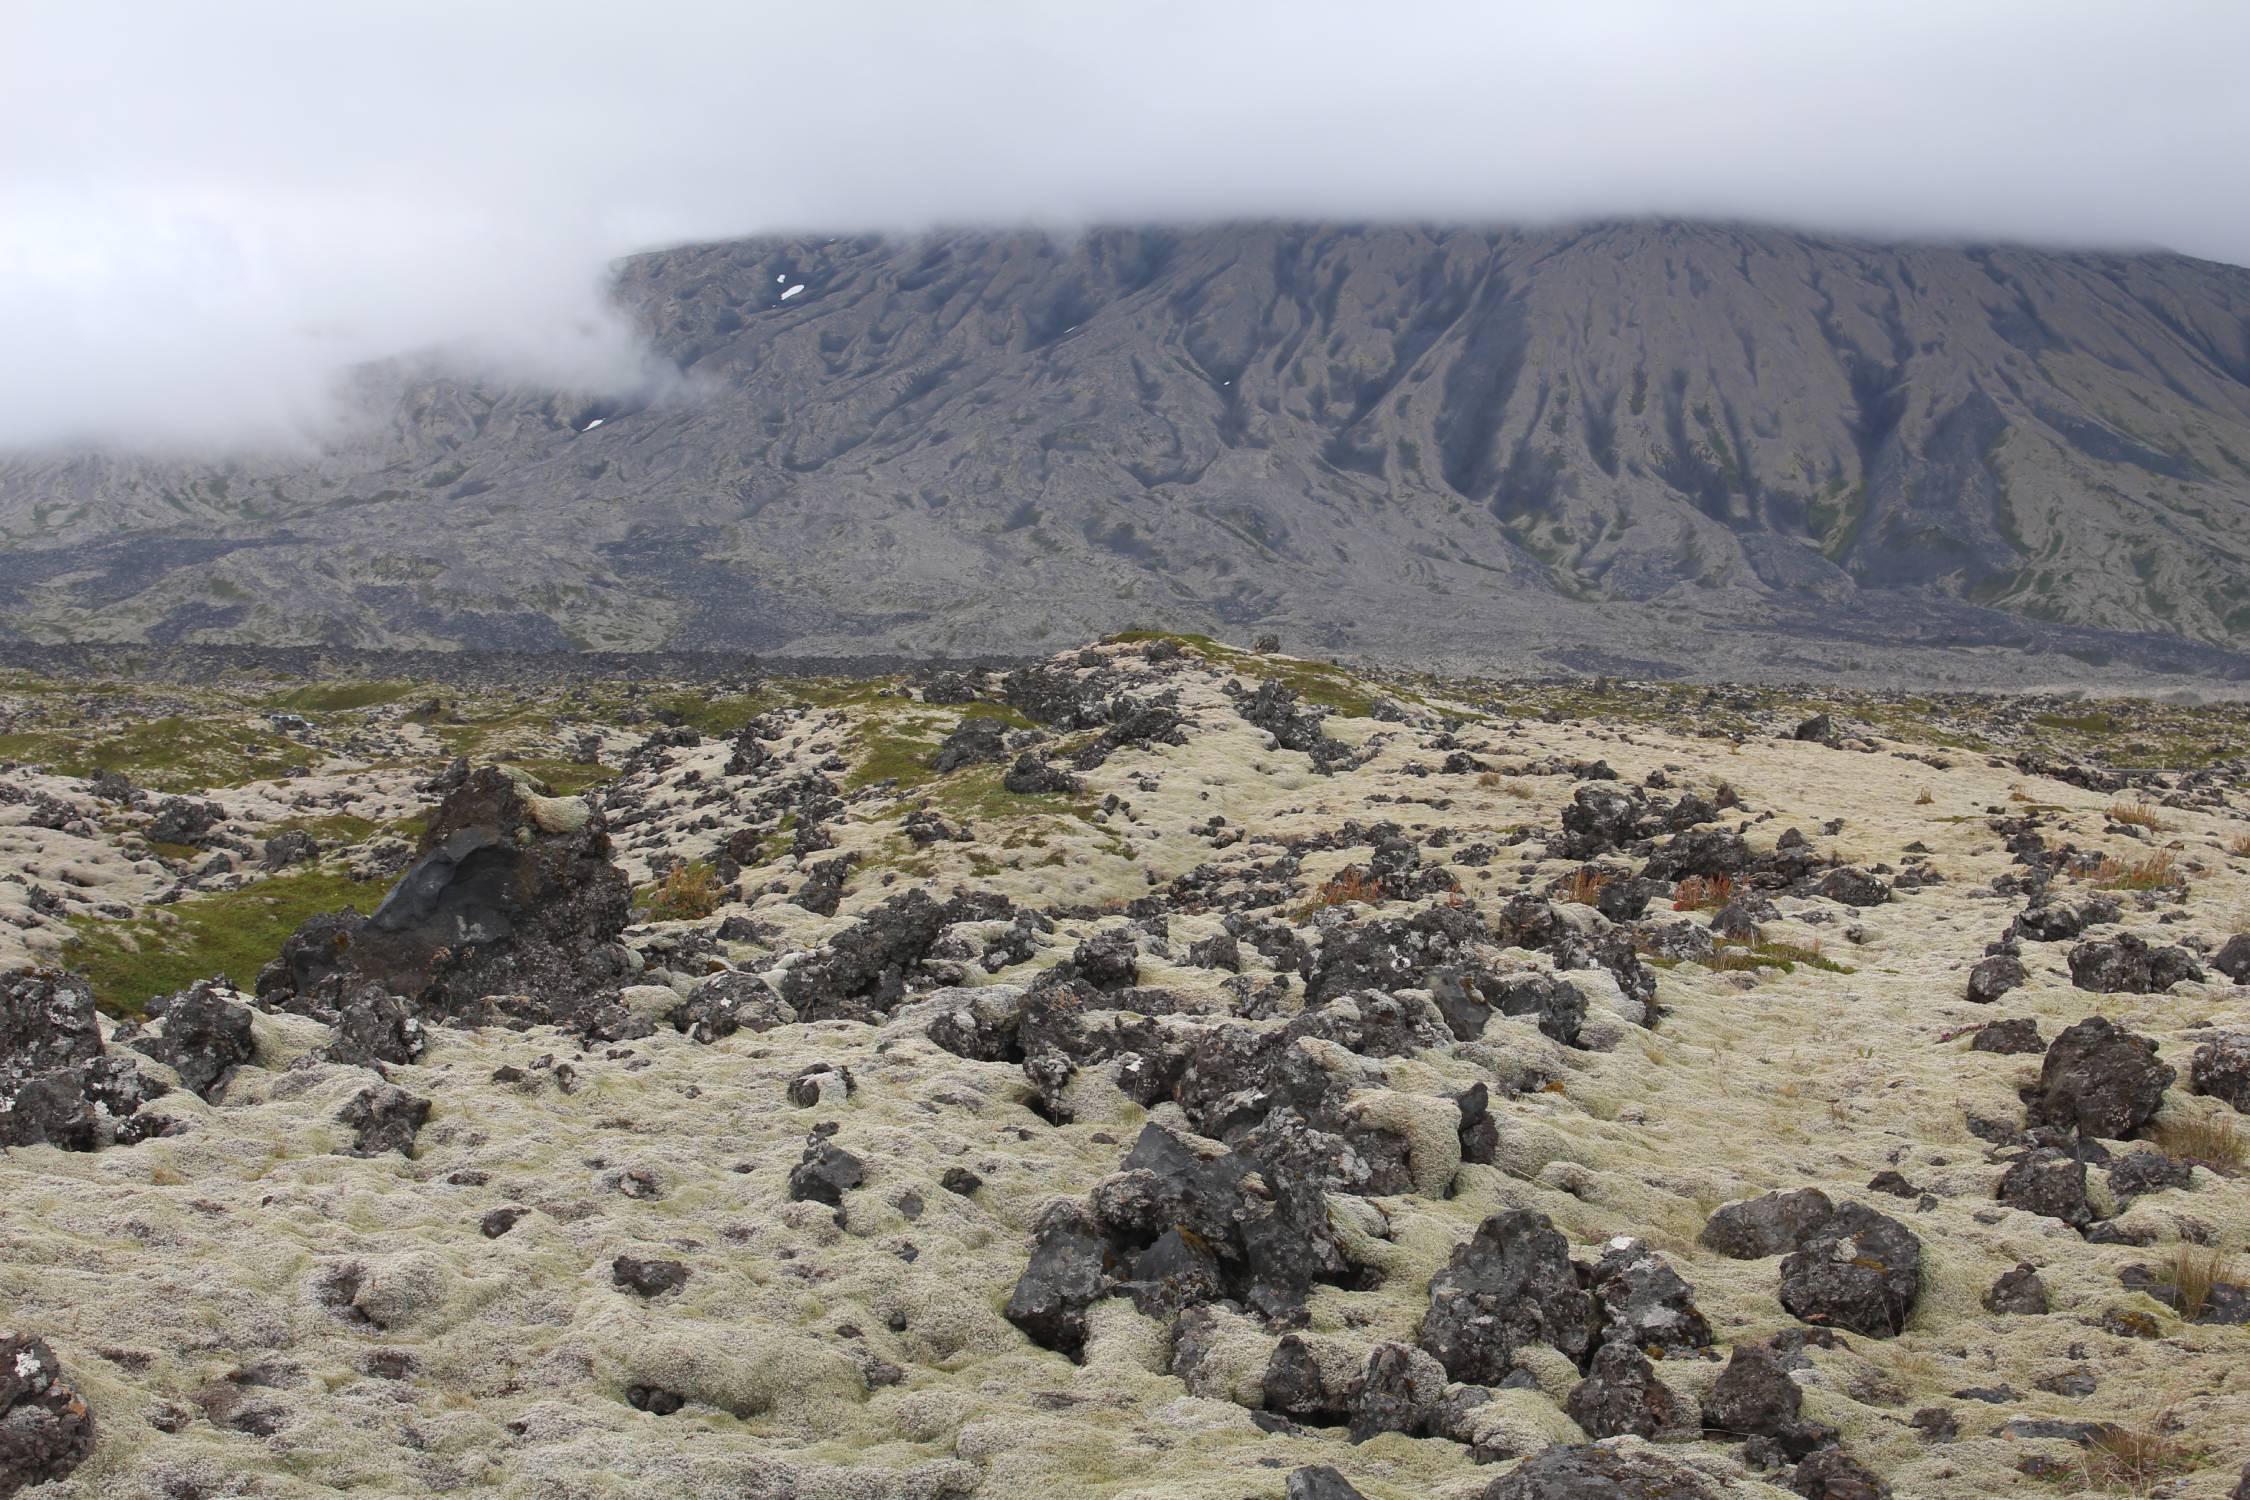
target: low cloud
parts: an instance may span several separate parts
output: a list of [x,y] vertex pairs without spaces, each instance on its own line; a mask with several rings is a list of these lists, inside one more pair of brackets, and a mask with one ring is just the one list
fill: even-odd
[[0,79],[0,446],[98,443],[220,450],[314,440],[338,419],[338,377],[357,363],[421,349],[505,377],[602,392],[645,380],[645,355],[605,297],[614,259],[659,244],[747,233],[1292,216],[1531,221],[1650,213],[1764,219],[1844,232],[2174,250],[2250,263],[2250,198],[2240,192],[2250,101],[2236,75],[2250,48],[2250,7],[2218,3],[1824,6],[1795,3],[1083,3],[588,4],[323,6],[249,0],[190,7],[82,3],[17,14]]

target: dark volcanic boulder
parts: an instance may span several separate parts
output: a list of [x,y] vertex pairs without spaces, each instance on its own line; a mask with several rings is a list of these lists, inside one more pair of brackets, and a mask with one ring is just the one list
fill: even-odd
[[81,977],[56,971],[21,971],[0,982],[0,1067],[28,1074],[67,1068],[102,1057],[104,1050],[91,986]]
[[1518,1209],[1489,1216],[1431,1280],[1429,1306],[1420,1329],[1420,1346],[1436,1357],[1455,1381],[1496,1386],[1508,1373],[1520,1348],[1543,1341],[1576,1360],[1583,1358],[1590,1344],[1591,1302],[1578,1284],[1565,1239],[1542,1214]]
[[805,910],[819,916],[834,916],[841,904],[844,883],[855,861],[852,856],[846,855],[813,864],[806,879],[790,899],[792,903]]
[[1890,900],[1892,892],[1890,885],[1879,877],[1849,866],[1832,870],[1818,881],[1813,888],[1815,894],[1854,907],[1872,907]]
[[2094,1217],[2086,1195],[2085,1163],[2070,1152],[2044,1146],[2025,1153],[2008,1167],[1997,1190],[1997,1199],[2009,1207],[2061,1221],[2076,1228],[2084,1228]]
[[161,1010],[161,1034],[139,1036],[129,1043],[136,1051],[173,1068],[186,1088],[209,1100],[242,1063],[251,1061],[255,1054],[249,1008],[221,998],[209,981],[199,981],[167,999]]
[[1074,951],[1071,962],[1076,975],[1098,991],[1109,992],[1135,985],[1139,980],[1138,953],[1132,932],[1124,928],[1112,928],[1089,937],[1080,943]]
[[1780,1299],[1785,1309],[1804,1322],[1854,1331],[1869,1337],[1893,1337],[1903,1329],[1921,1290],[1919,1239],[1903,1225],[1858,1203],[1845,1204],[1782,1262]]
[[483,767],[467,775],[431,817],[416,859],[371,917],[345,911],[310,919],[284,944],[282,956],[259,976],[261,1000],[284,1005],[337,973],[364,978],[428,1011],[452,1017],[476,1014],[490,994],[528,994],[559,1020],[613,997],[625,971],[617,939],[627,919],[631,891],[614,863],[600,813],[583,800],[545,797],[497,767]]
[[1484,999],[1503,1015],[1530,1017],[1542,1033],[1555,1041],[1576,1047],[1588,1007],[1582,993],[1569,981],[1534,970],[1488,982],[1483,988]]
[[998,762],[1007,758],[1007,724],[995,717],[977,716],[964,719],[940,746],[933,763],[934,769],[941,775],[965,766]]
[[1071,795],[1083,790],[1083,781],[1078,777],[1043,760],[1036,751],[1026,750],[1018,756],[1002,779],[1003,790],[1016,795]]
[[1158,745],[1184,745],[1186,741],[1186,722],[1171,703],[1146,704],[1122,697],[1110,706],[1110,723],[1096,740],[1077,751],[1072,758],[1073,765],[1082,770],[1100,767],[1116,750],[1128,748],[1149,750]]
[[1700,1244],[1730,1259],[1750,1260],[1793,1252],[1836,1212],[1833,1202],[1817,1188],[1774,1192],[1722,1206],[1713,1213],[1699,1237]]
[[1695,876],[1710,882],[1723,878],[1740,884],[1750,866],[1750,853],[1742,836],[1725,827],[1707,826],[1687,829],[1653,852],[1641,873],[1642,878],[1665,881],[1680,881]]
[[200,847],[207,842],[212,831],[224,818],[223,810],[210,801],[200,802],[175,797],[167,799],[157,810],[148,828],[148,837],[155,842]]
[[1286,1483],[1284,1500],[1365,1500],[1364,1495],[1338,1471],[1330,1466],[1312,1466],[1297,1469],[1290,1474]]
[[841,1207],[844,1193],[859,1186],[864,1178],[864,1161],[829,1140],[817,1136],[808,1143],[800,1163],[791,1170],[788,1181],[789,1197],[795,1201],[814,1201]]
[[1799,1464],[1790,1482],[1791,1489],[1806,1500],[1891,1500],[1892,1490],[1879,1476],[1838,1447],[1829,1447],[1810,1454]]
[[1659,1450],[1647,1448],[1626,1449],[1584,1444],[1551,1445],[1487,1487],[1480,1500],[1721,1500],[1721,1489],[1697,1471]]
[[2048,1311],[2049,1301],[2046,1288],[2036,1269],[2028,1263],[2021,1263],[2002,1274],[1984,1296],[1983,1304],[1987,1310],[1997,1314],[2042,1315]]
[[2103,896],[2091,896],[2077,901],[2047,899],[2033,905],[2019,915],[2012,926],[2016,934],[2031,941],[2054,942],[2079,937],[2088,927],[2117,922],[2122,914],[2117,901]]
[[428,1036],[409,1004],[400,997],[386,993],[377,986],[362,981],[343,988],[337,1008],[331,1040],[321,1050],[321,1055],[331,1062],[360,1065],[413,1063],[427,1047]]
[[2192,953],[2178,946],[2154,946],[2132,933],[2121,933],[2114,938],[2080,943],[2067,956],[2073,984],[2080,989],[2098,993],[2162,993],[2181,981],[2201,981],[2206,975]]
[[1358,990],[1392,991],[1428,986],[1430,976],[1439,969],[1456,968],[1462,950],[1484,937],[1476,916],[1467,910],[1432,905],[1404,919],[1385,918],[1332,928],[1324,935],[1315,958],[1306,965],[1306,1003],[1313,1006]]
[[0,1148],[48,1144],[65,1151],[93,1151],[102,1145],[100,1122],[82,1089],[68,1073],[55,1072],[18,1079],[0,1079]]
[[1323,734],[1324,712],[1300,704],[1296,690],[1270,678],[1235,704],[1238,716],[1270,734],[1280,748],[1309,754],[1316,768],[1325,773],[1350,754],[1345,746]]
[[1086,1340],[1085,1310],[1110,1294],[1114,1284],[1112,1251],[1094,1225],[1077,1205],[1061,1205],[1043,1215],[1036,1229],[1032,1256],[1003,1310],[1008,1320],[1041,1346],[1076,1357]]
[[2122,1030],[2102,1016],[2091,1016],[2067,1029],[2049,1046],[2039,1079],[2025,1094],[2028,1124],[2076,1130],[2089,1137],[2122,1139],[2154,1117],[2177,1073],[2156,1058],[2156,1044],[2141,1036]]
[[0,1335],[0,1500],[31,1486],[61,1481],[91,1454],[95,1436],[95,1421],[84,1400],[64,1382],[61,1366],[51,1347],[42,1339],[19,1333]]
[[1764,1344],[1738,1344],[1732,1350],[1728,1364],[1702,1401],[1703,1425],[1707,1433],[1725,1438],[1766,1440],[1793,1460],[1834,1439],[1835,1429],[1801,1418],[1802,1393],[1773,1348]]
[[2161,1150],[2128,1151],[2113,1157],[2107,1171],[2107,1182],[2112,1194],[2121,1206],[2129,1206],[2133,1199],[2145,1193],[2174,1189],[2188,1190],[2192,1183],[2192,1166],[2188,1161],[2176,1159]]
[[875,1013],[888,1011],[905,993],[908,981],[950,925],[1008,915],[1007,902],[958,894],[941,903],[917,887],[865,911],[859,919],[781,977],[779,989],[782,1000],[802,1019],[870,1019]]
[[138,1128],[157,1117],[131,1118],[141,1105],[166,1093],[168,1086],[140,1072],[130,1059],[105,1052],[91,987],[83,977],[51,971],[23,971],[0,979],[0,1147],[46,1144],[65,1150],[91,1151],[116,1140],[136,1141],[149,1132]]
[[1107,721],[1112,674],[1098,670],[1082,677],[1067,664],[1030,664],[1008,672],[1001,682],[1002,699],[1036,723],[1066,731],[1099,727]]
[[374,1157],[394,1151],[411,1159],[416,1136],[431,1112],[431,1100],[412,1095],[390,1084],[380,1084],[360,1090],[337,1115],[338,1121],[354,1130],[354,1144],[339,1153],[361,1157]]
[[644,1299],[652,1299],[683,1287],[689,1279],[689,1268],[678,1260],[620,1255],[612,1261],[612,1282],[619,1289],[629,1291]]
[[2213,960],[2213,965],[2230,980],[2239,985],[2250,984],[2250,933],[2237,933],[2228,939]]
[[1387,1431],[1419,1436],[1427,1434],[1446,1389],[1445,1371],[1427,1353],[1392,1340],[1377,1345],[1347,1395],[1348,1434],[1355,1444]]
[[1314,1349],[1302,1335],[1292,1332],[1282,1336],[1270,1355],[1260,1383],[1264,1409],[1302,1423],[1327,1426],[1341,1425],[1346,1421],[1345,1408],[1349,1388],[1335,1389]]
[[1657,1376],[1654,1366],[1641,1350],[1626,1343],[1605,1343],[1595,1353],[1588,1376],[1572,1389],[1565,1404],[1566,1414],[1591,1436],[1598,1439],[1628,1434],[1651,1438],[1681,1425],[1685,1417],[1677,1395]]
[[[1349,1268],[1331,1229],[1323,1187],[1301,1167],[1283,1141],[1245,1136],[1244,1149],[1209,1158],[1161,1126],[1146,1125],[1118,1171],[1095,1185],[1092,1210],[1117,1259],[1131,1258],[1136,1278],[1149,1264],[1141,1254],[1176,1229],[1190,1245],[1200,1242],[1214,1258],[1220,1293],[1267,1317],[1296,1316],[1314,1283],[1339,1281]],[[1270,1136],[1284,1135],[1277,1122],[1292,1112],[1278,1109],[1266,1121]],[[1324,1165],[1342,1143],[1322,1136]],[[1149,1293],[1136,1288],[1136,1299],[1148,1305]]]
[[2026,972],[2020,960],[2011,955],[1999,954],[1984,958],[1973,967],[1968,981],[1966,998],[1973,1003],[1990,1004],[2026,982]]
[[1643,826],[1652,821],[1647,797],[1637,788],[1613,782],[1583,784],[1574,790],[1572,801],[1561,810],[1561,835],[1550,848],[1551,857],[1583,861],[1627,846],[1644,837]]
[[2039,1034],[2036,1021],[2028,1017],[2019,1017],[1995,1023],[1979,1030],[1970,1043],[1970,1051],[2015,1055],[2045,1052],[2047,1044]]
[[1656,1252],[1639,1239],[1621,1235],[1607,1243],[1599,1260],[1581,1272],[1581,1280],[1595,1299],[1599,1337],[1604,1343],[1623,1343],[1638,1349],[1677,1351],[1701,1350],[1712,1342],[1712,1330],[1694,1303],[1694,1289]]
[[318,858],[319,846],[313,835],[303,829],[287,829],[266,840],[262,846],[261,867],[268,871],[276,871]]
[[702,980],[691,989],[686,999],[669,1013],[668,1020],[672,1027],[696,1042],[708,1044],[741,1030],[764,1031],[793,1020],[795,1015],[767,983],[755,974],[730,970]]
[[2190,1067],[2190,1086],[2194,1093],[2221,1099],[2240,1112],[2250,1113],[2250,1033],[2227,1032],[2200,1045],[2192,1056]]

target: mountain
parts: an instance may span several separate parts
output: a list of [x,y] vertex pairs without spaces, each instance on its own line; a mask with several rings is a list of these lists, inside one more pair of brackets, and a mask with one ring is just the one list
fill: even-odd
[[190,465],[93,452],[0,458],[0,636],[34,640],[950,652],[1023,650],[1133,624],[1281,634],[1294,646],[1464,664],[1801,674],[1974,647],[2001,677],[2074,661],[2130,670],[2245,676],[2250,645],[2250,271],[2163,254],[2061,254],[2014,247],[1869,244],[1730,225],[1631,222],[1552,230],[1275,224],[1086,233],[744,240],[644,254],[619,266],[615,292],[678,378],[629,401],[483,383],[408,363],[362,372],[367,423],[318,454]]

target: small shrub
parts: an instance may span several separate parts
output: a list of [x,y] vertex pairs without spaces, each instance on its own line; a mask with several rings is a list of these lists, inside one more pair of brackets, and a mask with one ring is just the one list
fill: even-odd
[[1735,887],[1731,877],[1722,874],[1714,877],[1690,876],[1678,885],[1672,909],[1679,911],[1714,910],[1723,907],[1732,899]]
[[1497,790],[1503,785],[1504,778],[1496,771],[1488,770],[1479,774],[1476,779],[1476,784],[1479,788],[1487,790]]
[[2209,1112],[2166,1118],[2157,1124],[2154,1134],[2155,1143],[2167,1156],[2227,1174],[2241,1169],[2250,1153],[2250,1141],[2230,1114]]
[[2226,846],[2226,852],[2232,855],[2240,857],[2250,857],[2250,834],[2243,834],[2232,839]]
[[1914,800],[1914,806],[1925,806],[1933,804],[1935,800],[1934,795],[1927,786],[1921,788]]
[[2106,811],[2107,817],[2114,822],[2141,827],[2153,832],[2165,831],[2169,825],[2161,820],[2157,807],[2145,801],[2132,803],[2118,802],[2111,805]]
[[1349,866],[1317,888],[1313,900],[1315,906],[1332,906],[1350,903],[1376,903],[1386,899],[1382,882],[1357,866]]
[[2113,856],[2103,856],[2091,878],[2097,888],[2107,890],[2148,890],[2176,883],[2181,879],[2174,870],[2174,856],[2169,850],[2159,850],[2140,860],[2126,861]]
[[1610,872],[1586,865],[1574,872],[1558,889],[1559,898],[1566,903],[1593,906],[1601,891],[1611,883],[1613,876]]
[[2201,1461],[2201,1452],[2174,1434],[2172,1414],[2167,1410],[2144,1425],[2105,1424],[2087,1439],[2081,1461],[2088,1485],[2110,1493],[2137,1496],[2150,1496],[2164,1479],[2193,1471]]
[[2233,1282],[2236,1262],[2233,1255],[2214,1248],[2182,1242],[2178,1247],[2170,1273],[2176,1309],[2183,1320],[2193,1322],[2208,1308],[2213,1291],[2219,1286]]
[[711,914],[719,904],[721,891],[716,872],[710,864],[697,861],[674,866],[654,887],[648,902],[649,918],[654,921],[696,920]]

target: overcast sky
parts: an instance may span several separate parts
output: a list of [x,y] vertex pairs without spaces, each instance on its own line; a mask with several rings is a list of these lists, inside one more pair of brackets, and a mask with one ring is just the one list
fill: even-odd
[[2250,3],[1837,2],[1325,0],[824,0],[815,4],[421,0],[197,0],[196,4],[0,1],[0,446],[96,439],[147,446],[264,444],[320,428],[337,372],[364,358],[436,345],[509,376],[595,387],[633,378],[637,353],[602,299],[607,264],[638,247],[748,232],[1296,215],[1527,220],[1648,213],[1745,217],[1869,233],[2165,248],[2250,264]]

